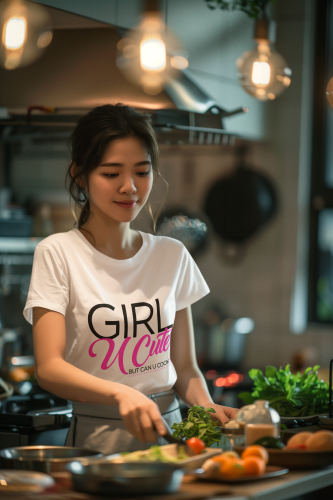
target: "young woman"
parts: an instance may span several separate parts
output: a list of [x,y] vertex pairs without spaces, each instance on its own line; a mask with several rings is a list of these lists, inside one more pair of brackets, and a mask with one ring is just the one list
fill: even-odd
[[161,413],[170,425],[182,421],[174,390],[190,407],[194,404],[213,407],[219,420],[224,423],[234,416],[237,410],[213,404],[196,363],[190,305],[207,294],[209,290],[199,270],[184,246],[171,238],[155,236],[131,229],[130,224],[147,202],[153,183],[154,175],[158,175],[158,147],[150,119],[123,104],[99,106],[80,119],[72,135],[72,160],[68,172],[70,193],[81,209],[77,228],[45,238],[36,248],[30,287],[24,314],[33,327],[37,379],[41,387],[73,402],[73,419],[65,444],[93,449],[106,453],[144,449],[156,441],[160,442],[165,430]]

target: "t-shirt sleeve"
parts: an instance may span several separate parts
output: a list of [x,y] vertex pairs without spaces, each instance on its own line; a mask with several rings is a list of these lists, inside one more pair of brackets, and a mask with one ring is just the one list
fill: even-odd
[[26,320],[32,325],[33,319],[33,307],[42,307],[65,315],[66,310],[69,300],[69,290],[68,281],[65,272],[65,264],[58,255],[49,248],[40,244],[36,247],[29,290],[25,307],[23,313]]
[[183,309],[197,301],[209,293],[210,291],[208,286],[195,262],[187,250],[184,245],[182,252],[182,254],[179,277],[176,289],[176,310],[180,310]]

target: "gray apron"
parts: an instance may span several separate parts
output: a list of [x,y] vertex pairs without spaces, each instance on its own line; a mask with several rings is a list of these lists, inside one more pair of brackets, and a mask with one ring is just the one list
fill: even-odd
[[[71,446],[99,451],[104,454],[111,454],[126,451],[134,451],[147,449],[154,444],[161,445],[168,444],[163,438],[158,437],[156,443],[146,442],[141,442],[128,432],[120,416],[118,406],[87,404],[83,403],[73,402],[73,417],[66,441],[66,446]],[[157,404],[161,413],[171,428],[174,423],[178,423],[182,420],[178,401],[172,388],[171,390],[147,396]]]

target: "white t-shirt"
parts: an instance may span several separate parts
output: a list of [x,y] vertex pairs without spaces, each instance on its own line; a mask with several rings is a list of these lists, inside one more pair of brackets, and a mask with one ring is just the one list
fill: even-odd
[[58,233],[43,240],[36,248],[34,258],[31,281],[24,314],[28,322],[32,323],[32,307],[42,307],[65,315],[66,331],[66,361],[79,368],[97,377],[131,386],[147,395],[167,390],[173,387],[177,378],[176,372],[170,359],[170,347],[171,333],[176,311],[185,308],[210,292],[196,264],[182,243],[164,236],[154,236],[141,232],[143,243],[140,249],[132,258],[121,260],[111,258],[96,250],[76,228],[66,233]]

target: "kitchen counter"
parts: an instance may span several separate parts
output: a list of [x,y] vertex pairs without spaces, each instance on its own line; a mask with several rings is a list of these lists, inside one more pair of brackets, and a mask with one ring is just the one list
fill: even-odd
[[[298,498],[302,495],[333,485],[333,466],[327,469],[308,471],[292,471],[285,475],[270,479],[254,481],[236,485],[232,485],[224,483],[213,483],[193,481],[192,476],[185,476],[184,481],[179,492],[167,495],[140,497],[129,497],[128,500],[168,500],[275,500],[286,500]],[[93,495],[72,493],[69,490],[70,482],[68,473],[56,473],[52,476],[56,479],[57,485],[53,494],[50,492],[45,495],[29,495],[29,500],[54,500],[52,499],[72,500],[79,495],[81,500],[95,500],[98,498]],[[318,500],[325,497],[319,497],[318,493],[314,493],[312,497]],[[11,500],[14,500],[15,496],[11,496]],[[332,498],[331,494],[326,498]],[[114,497],[113,500],[119,500]]]

